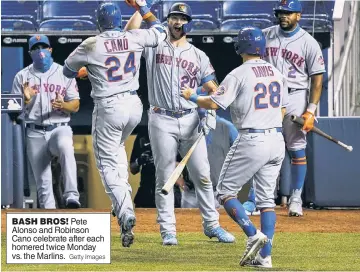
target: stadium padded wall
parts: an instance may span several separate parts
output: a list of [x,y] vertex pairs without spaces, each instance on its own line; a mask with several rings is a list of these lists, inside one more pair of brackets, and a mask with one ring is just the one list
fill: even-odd
[[312,133],[308,133],[308,146],[307,150],[308,166],[307,180],[305,186],[305,202],[312,203],[316,206],[321,207],[360,207],[360,136],[360,117],[344,117],[338,118],[320,117],[315,125],[326,133],[336,138],[346,144],[353,146],[353,151],[349,152],[338,145],[316,134]]

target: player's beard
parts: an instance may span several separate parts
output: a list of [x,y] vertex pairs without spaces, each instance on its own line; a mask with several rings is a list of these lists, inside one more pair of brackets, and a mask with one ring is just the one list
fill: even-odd
[[279,22],[280,28],[284,31],[289,31],[293,30],[296,26],[296,22],[295,24],[288,20],[280,20],[279,18]]
[[181,30],[179,31],[175,30],[175,27],[173,26],[171,27],[169,27],[169,29],[170,35],[173,40],[178,40],[182,38],[185,34],[181,26]]

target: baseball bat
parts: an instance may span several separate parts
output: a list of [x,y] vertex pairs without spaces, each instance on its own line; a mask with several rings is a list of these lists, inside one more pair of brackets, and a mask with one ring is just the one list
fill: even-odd
[[204,134],[202,131],[199,136],[187,153],[181,161],[177,166],[167,181],[162,188],[161,192],[165,195],[167,195],[173,187],[177,180],[181,174],[190,157],[200,141],[204,135]]
[[[353,149],[353,147],[345,144],[333,137],[327,134],[318,128],[314,126],[312,130],[313,132],[339,145],[344,148],[348,151],[351,152]],[[302,126],[304,125],[304,119],[300,117],[294,116],[296,115],[291,115],[291,120],[296,123]]]

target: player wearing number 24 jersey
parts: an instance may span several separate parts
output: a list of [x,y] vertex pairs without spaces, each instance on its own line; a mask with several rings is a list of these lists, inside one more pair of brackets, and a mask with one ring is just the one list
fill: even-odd
[[150,29],[144,30],[121,31],[121,13],[119,8],[115,3],[107,2],[100,4],[96,14],[98,27],[101,33],[95,37],[87,38],[65,61],[65,66],[63,73],[68,77],[74,77],[82,66],[86,66],[92,87],[92,95],[95,104],[92,119],[92,131],[94,152],[98,169],[106,192],[112,201],[113,211],[117,217],[121,230],[122,245],[127,248],[133,243],[134,237],[132,230],[136,222],[131,195],[131,187],[128,181],[128,166],[124,143],[133,130],[141,120],[142,114],[142,104],[136,92],[139,87],[138,81],[141,55],[144,48],[156,46],[160,41],[166,38],[166,34],[164,28],[146,5],[145,0],[136,0],[141,15],[146,17],[147,24],[151,25]]

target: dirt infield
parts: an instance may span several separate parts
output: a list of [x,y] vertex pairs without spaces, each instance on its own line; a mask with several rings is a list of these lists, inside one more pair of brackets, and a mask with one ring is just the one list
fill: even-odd
[[[304,217],[296,218],[287,216],[287,210],[283,208],[277,208],[277,219],[276,232],[312,232],[335,233],[339,232],[356,233],[360,233],[360,210],[304,210]],[[198,209],[176,209],[177,228],[177,232],[202,232],[201,217]],[[156,223],[156,209],[136,209],[137,223],[135,230],[137,232],[159,232],[159,227]],[[232,221],[223,209],[220,209],[220,222],[223,227],[231,231],[239,231],[239,227]],[[2,233],[6,231],[6,212],[42,212],[45,210],[19,210],[9,209],[7,210],[2,210],[2,220],[1,229]],[[79,209],[81,210],[56,210],[48,212],[74,212],[78,213],[85,212],[110,212],[108,210]],[[120,232],[116,218],[112,217],[112,233]],[[258,216],[251,216],[251,220],[258,226],[260,217]]]

